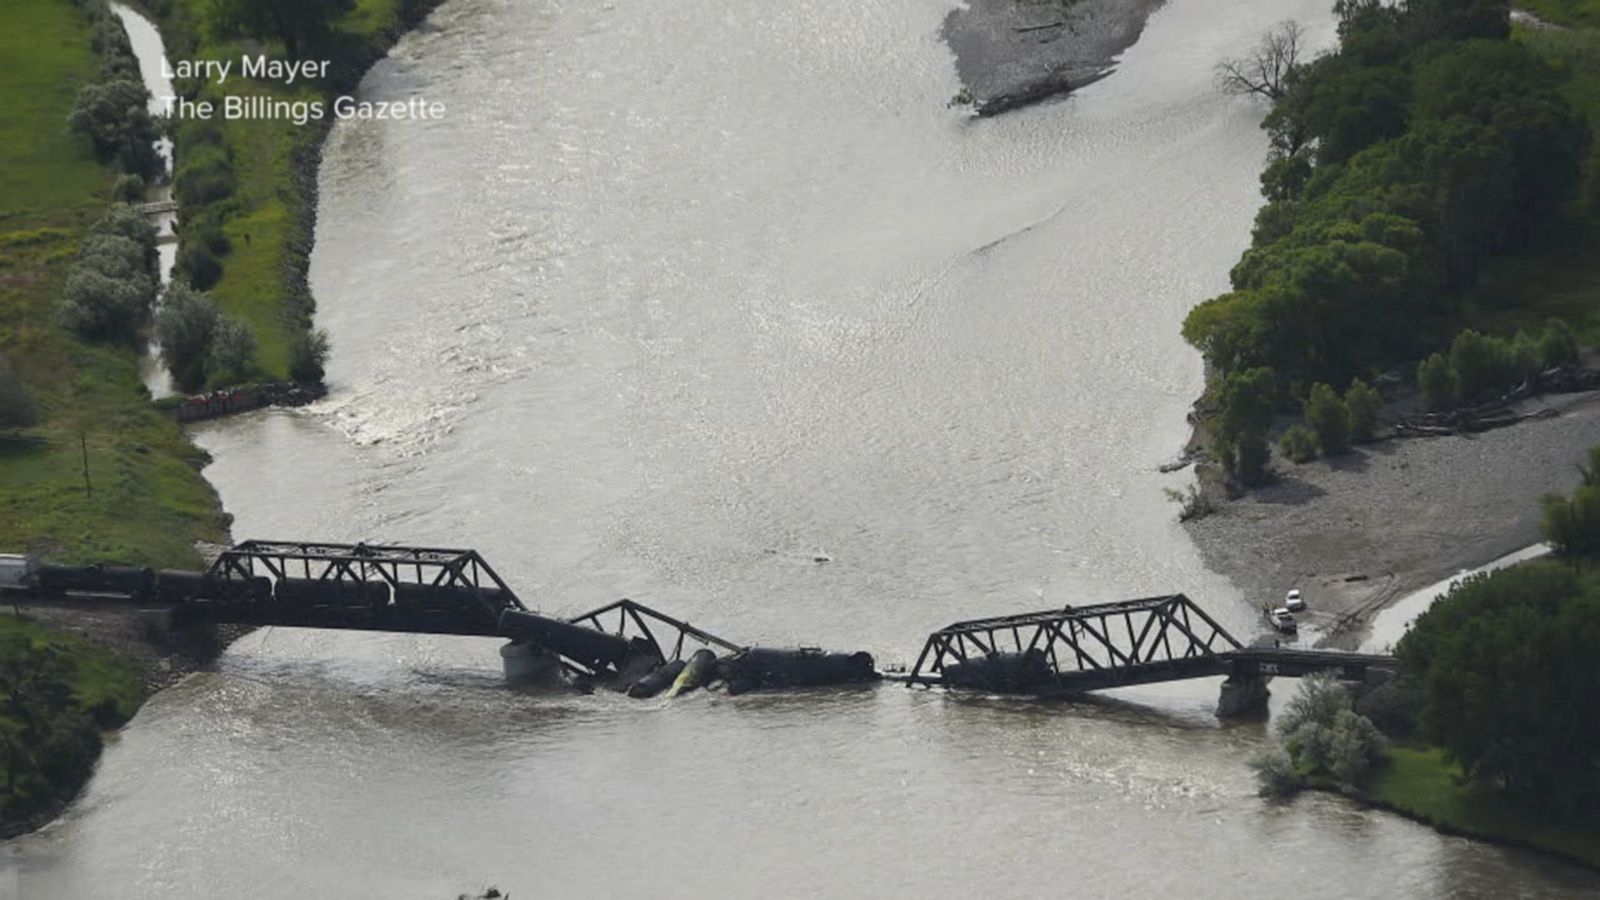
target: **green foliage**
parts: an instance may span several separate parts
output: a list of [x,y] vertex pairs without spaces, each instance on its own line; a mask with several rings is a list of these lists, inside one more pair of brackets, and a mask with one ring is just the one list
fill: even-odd
[[[1331,677],[1318,675],[1302,679],[1299,691],[1290,701],[1277,724],[1277,730],[1294,771],[1316,776],[1329,776],[1346,788],[1356,788],[1363,784],[1386,749],[1386,743],[1371,721],[1353,711],[1349,692]],[[1262,768],[1257,768],[1264,792],[1268,787],[1268,773]]]
[[223,275],[223,265],[207,243],[192,241],[185,244],[177,260],[178,272],[191,288],[203,291],[215,286]]
[[1485,336],[1470,329],[1460,333],[1451,344],[1448,356],[1451,369],[1455,375],[1460,397],[1465,400],[1472,400],[1515,380],[1517,375],[1515,360],[1508,342]]
[[1579,347],[1577,337],[1572,328],[1563,320],[1551,318],[1546,324],[1538,339],[1538,363],[1545,368],[1574,364],[1579,361]]
[[1377,390],[1358,378],[1353,380],[1345,396],[1345,403],[1349,414],[1350,432],[1352,439],[1359,442],[1372,440],[1377,432],[1379,414],[1383,404],[1381,396]]
[[[1505,0],[1411,0],[1394,6],[1363,0],[1337,2],[1340,49],[1299,68],[1264,123],[1272,142],[1252,244],[1232,272],[1233,290],[1196,306],[1184,323],[1184,335],[1222,375],[1259,367],[1271,368],[1280,384],[1343,383],[1361,371],[1380,370],[1419,355],[1439,321],[1458,322],[1469,312],[1460,295],[1477,284],[1484,261],[1502,256],[1545,234],[1538,226],[1561,217],[1579,192],[1591,142],[1589,130],[1564,88],[1562,72],[1509,35]],[[1492,360],[1468,357],[1458,390],[1469,397],[1504,379]],[[1455,402],[1440,377],[1434,384],[1437,403]],[[1528,360],[1526,345],[1505,361],[1510,368]]]
[[112,196],[114,200],[125,203],[135,203],[142,202],[146,194],[147,186],[145,179],[138,174],[128,173],[118,177],[112,188]]
[[1428,357],[1418,367],[1417,378],[1423,404],[1430,410],[1439,410],[1449,408],[1457,402],[1459,391],[1455,373],[1448,360],[1443,355],[1436,353]]
[[1600,668],[1593,664],[1600,652],[1600,587],[1595,576],[1558,562],[1536,562],[1465,579],[1418,619],[1396,648],[1409,676],[1423,684],[1423,733],[1448,751],[1471,778],[1543,807],[1570,813],[1600,799],[1600,761],[1593,749],[1600,745],[1600,705],[1593,702],[1600,688]]
[[1600,486],[1586,484],[1577,488],[1569,498],[1554,493],[1541,498],[1542,516],[1541,524],[1543,536],[1559,556],[1585,558],[1600,556]]
[[156,334],[164,363],[181,389],[192,392],[204,386],[208,359],[211,351],[213,337],[217,330],[220,314],[214,301],[202,292],[177,284],[168,287],[156,319]]
[[[328,335],[324,330],[315,329],[297,333],[290,341],[290,376],[293,381],[303,384],[320,384],[325,376],[325,364],[330,351]],[[1192,504],[1186,504],[1186,509],[1191,508]]]
[[1304,786],[1304,780],[1287,752],[1280,746],[1274,746],[1251,758],[1248,764],[1255,773],[1258,781],[1258,791],[1262,797],[1281,798],[1294,794]]
[[225,316],[218,320],[213,332],[205,366],[208,379],[214,384],[223,385],[238,383],[244,380],[255,355],[257,345],[253,329],[241,319]]
[[1318,454],[1318,442],[1315,432],[1303,424],[1295,424],[1288,429],[1281,438],[1279,444],[1281,452],[1293,462],[1302,464],[1314,460]]
[[0,763],[6,772],[0,791],[0,822],[12,822],[43,812],[70,798],[89,775],[101,746],[100,729],[120,726],[135,712],[145,692],[136,672],[99,649],[21,619],[0,617]]
[[1212,427],[1213,448],[1224,468],[1230,475],[1246,484],[1255,483],[1264,477],[1270,453],[1266,440],[1266,433],[1271,424],[1276,393],[1276,387],[1270,370],[1263,367],[1227,375],[1218,394],[1219,410]]
[[78,258],[68,275],[56,311],[57,318],[65,327],[86,337],[106,339],[127,339],[132,337],[147,315],[157,289],[153,265],[156,260],[154,228],[130,207],[119,205],[100,220],[82,244]]
[[1305,418],[1316,434],[1317,442],[1324,454],[1336,454],[1348,450],[1351,430],[1350,413],[1345,403],[1332,388],[1319,382],[1311,390],[1305,410]]
[[[47,553],[64,562],[116,559],[144,565],[201,568],[196,541],[227,542],[218,499],[200,473],[205,460],[170,415],[152,409],[139,377],[137,344],[126,334],[111,342],[85,342],[56,324],[54,312],[80,247],[93,233],[118,234],[139,244],[154,267],[155,234],[145,217],[125,206],[105,208],[118,173],[96,162],[87,141],[72,135],[64,125],[80,88],[97,77],[99,57],[89,43],[98,2],[77,6],[57,0],[6,0],[0,36],[5,102],[0,107],[0,188],[8,214],[0,239],[0,345],[37,409],[38,417],[24,439],[0,440],[0,548]],[[84,495],[83,440],[94,476],[94,495]]]
[[86,85],[79,93],[76,103],[68,119],[68,126],[73,132],[87,137],[98,158],[106,162],[117,162],[126,171],[142,175],[158,173],[162,163],[153,146],[159,135],[147,109],[148,93],[136,78],[126,78],[103,83]]
[[224,32],[262,38],[275,37],[283,42],[288,57],[300,60],[303,49],[315,49],[328,34],[330,21],[354,8],[354,0],[216,0],[213,5],[217,17],[214,21]]

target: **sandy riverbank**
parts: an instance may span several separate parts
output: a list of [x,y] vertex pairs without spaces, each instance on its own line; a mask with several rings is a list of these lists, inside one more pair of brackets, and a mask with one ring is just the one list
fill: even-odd
[[1230,577],[1253,601],[1279,601],[1290,586],[1303,589],[1308,604],[1299,643],[1357,647],[1373,614],[1402,596],[1540,540],[1538,497],[1546,492],[1569,492],[1580,480],[1576,467],[1591,446],[1600,444],[1600,393],[1543,396],[1523,402],[1524,410],[1555,409],[1561,415],[1475,435],[1389,440],[1359,447],[1347,455],[1298,466],[1278,459],[1276,481],[1221,506],[1217,512],[1185,524],[1208,566]]

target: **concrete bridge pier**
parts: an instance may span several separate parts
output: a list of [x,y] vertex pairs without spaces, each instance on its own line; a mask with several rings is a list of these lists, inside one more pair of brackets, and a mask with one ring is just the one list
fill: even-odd
[[1220,718],[1241,717],[1265,712],[1270,694],[1268,687],[1271,676],[1234,674],[1228,676],[1222,685],[1215,714]]
[[517,686],[556,684],[562,680],[563,672],[559,656],[531,642],[525,641],[511,641],[500,647],[504,676],[507,684]]

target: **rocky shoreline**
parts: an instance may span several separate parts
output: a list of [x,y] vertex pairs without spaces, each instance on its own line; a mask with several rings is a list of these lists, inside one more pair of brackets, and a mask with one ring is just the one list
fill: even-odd
[[1253,603],[1277,602],[1290,587],[1302,589],[1308,605],[1301,641],[1348,649],[1360,646],[1372,616],[1394,601],[1414,591],[1540,541],[1538,497],[1547,492],[1568,492],[1580,481],[1577,467],[1590,447],[1600,443],[1600,392],[1537,396],[1518,403],[1518,412],[1552,411],[1553,415],[1478,434],[1384,440],[1356,447],[1348,454],[1300,465],[1277,459],[1275,480],[1184,524],[1207,566],[1233,580]]
[[941,34],[955,55],[957,73],[965,88],[955,101],[970,103],[977,116],[991,116],[1077,89],[1109,75],[1119,54],[1138,40],[1148,18],[1165,0],[971,0],[968,4],[947,14]]

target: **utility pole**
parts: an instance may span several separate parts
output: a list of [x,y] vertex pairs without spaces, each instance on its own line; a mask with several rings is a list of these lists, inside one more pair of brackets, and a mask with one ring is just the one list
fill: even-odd
[[86,497],[92,498],[92,486],[90,478],[90,474],[85,432],[80,431],[80,444],[82,451],[82,456],[83,474],[85,483]]

